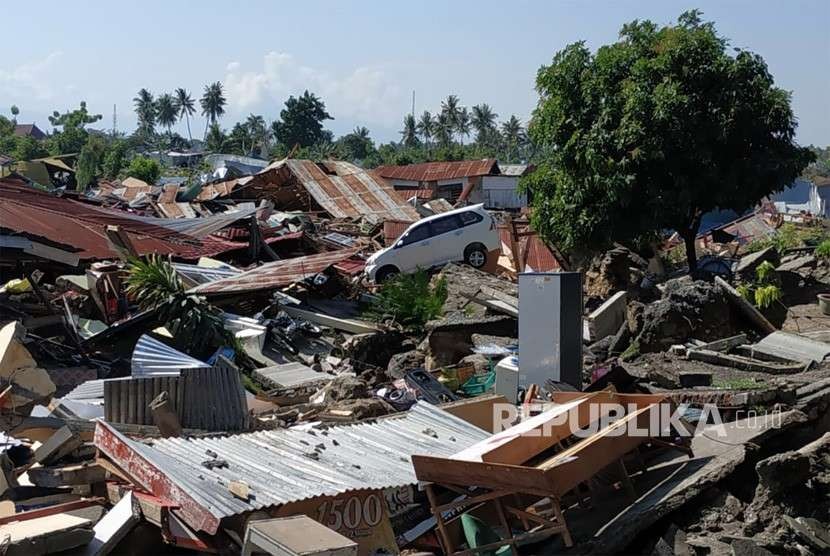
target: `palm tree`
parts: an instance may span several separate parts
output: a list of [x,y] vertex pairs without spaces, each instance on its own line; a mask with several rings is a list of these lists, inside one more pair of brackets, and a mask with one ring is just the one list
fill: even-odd
[[359,126],[354,129],[352,133],[358,138],[362,140],[368,140],[370,136],[370,130],[364,126]]
[[252,112],[246,120],[246,126],[250,137],[252,141],[251,150],[254,150],[258,145],[262,147],[266,146],[267,136],[267,127],[264,118],[260,115],[254,115]]
[[436,118],[434,129],[434,134],[439,144],[440,145],[445,147],[451,144],[454,127],[450,120],[449,116],[443,111]]
[[160,95],[156,101],[156,118],[158,123],[166,128],[169,134],[172,127],[177,121],[177,111],[173,97],[169,94],[165,93],[165,94]]
[[492,132],[495,128],[495,122],[498,116],[487,103],[473,106],[472,111],[471,123],[476,132],[476,143],[485,143],[488,138],[492,135]]
[[145,88],[142,88],[133,100],[138,120],[138,132],[146,137],[153,134],[156,121],[156,107],[152,93]]
[[450,94],[441,104],[441,112],[446,116],[451,127],[451,135],[457,128],[460,111],[459,102],[459,98],[455,95]]
[[523,128],[520,120],[515,115],[511,115],[508,121],[502,123],[502,132],[503,138],[507,147],[507,156],[508,160],[513,160],[514,151],[519,147],[523,139]]
[[218,153],[223,151],[227,143],[227,136],[217,123],[210,124],[209,131],[205,137],[205,149],[211,152]]
[[429,111],[424,111],[418,121],[417,125],[417,129],[427,146],[429,146],[429,140],[434,135],[435,123],[432,116]]
[[403,126],[403,130],[399,132],[402,134],[402,144],[407,147],[412,147],[418,144],[417,129],[417,124],[413,114],[407,114],[404,119]]
[[192,144],[192,136],[189,121],[189,117],[195,114],[195,103],[190,94],[183,88],[178,88],[175,93],[174,103],[179,119],[185,118],[186,120],[189,140]]
[[205,86],[204,93],[200,100],[202,110],[201,114],[207,118],[205,133],[207,135],[208,126],[216,123],[218,118],[222,116],[225,112],[224,107],[227,102],[223,94],[222,84],[219,81]]
[[462,107],[458,114],[456,128],[458,132],[461,137],[461,144],[463,147],[464,141],[464,137],[469,137],[470,131],[470,114],[466,107]]

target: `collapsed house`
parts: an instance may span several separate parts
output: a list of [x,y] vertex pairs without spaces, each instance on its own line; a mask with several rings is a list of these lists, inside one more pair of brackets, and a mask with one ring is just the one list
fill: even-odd
[[[39,191],[15,176],[0,180],[0,316],[0,418],[4,425],[0,529],[11,553],[48,553],[77,547],[99,555],[128,546],[146,554],[174,550],[207,552],[284,551],[284,547],[323,538],[346,553],[549,553],[596,554],[741,550],[741,546],[783,553],[821,553],[830,517],[819,503],[826,494],[826,417],[830,400],[830,319],[817,301],[830,282],[830,266],[809,244],[779,254],[773,246],[746,255],[747,244],[774,237],[780,221],[766,208],[709,231],[699,242],[714,254],[730,248],[707,281],[658,273],[659,266],[620,246],[576,265],[536,235],[525,216],[496,212],[490,231],[502,241],[499,262],[485,271],[452,262],[430,270],[430,292],[445,286],[447,297],[429,321],[408,327],[391,312],[376,313],[383,288],[363,280],[365,261],[422,217],[452,211],[441,186],[471,203],[491,183],[513,180],[527,170],[487,161],[405,166],[412,183],[338,161],[218,159],[204,180],[102,181],[86,195]],[[130,258],[163,254],[186,302],[209,308],[224,332],[203,338],[176,327],[163,306],[145,307],[126,291]],[[754,289],[760,266],[781,290],[780,306],[761,307],[735,287]],[[648,422],[665,410],[681,419],[667,427],[648,430]],[[708,420],[715,409],[723,428]],[[292,553],[322,553],[317,546]],[[776,481],[790,470],[794,481]]]

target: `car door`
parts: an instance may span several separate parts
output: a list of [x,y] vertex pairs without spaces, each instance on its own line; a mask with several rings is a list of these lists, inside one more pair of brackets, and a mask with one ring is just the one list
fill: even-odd
[[463,259],[463,236],[462,223],[458,216],[453,214],[430,221],[432,246],[431,251],[432,265],[435,265]]
[[428,222],[424,222],[413,227],[401,237],[395,245],[395,262],[397,267],[404,272],[410,272],[419,268],[427,268],[431,266],[430,261],[430,248],[431,240],[430,236],[431,232]]

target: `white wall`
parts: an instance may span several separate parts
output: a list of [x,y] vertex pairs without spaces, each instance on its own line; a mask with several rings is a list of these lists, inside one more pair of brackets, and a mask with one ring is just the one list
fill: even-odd
[[515,176],[484,176],[482,182],[482,200],[487,208],[522,208],[527,206],[527,195],[524,193],[519,194],[517,190],[519,178]]

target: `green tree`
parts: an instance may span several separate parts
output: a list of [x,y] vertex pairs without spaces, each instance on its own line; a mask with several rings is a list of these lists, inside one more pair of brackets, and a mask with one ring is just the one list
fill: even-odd
[[102,114],[89,114],[85,101],[81,101],[78,109],[69,111],[62,114],[56,111],[48,118],[53,127],[57,128],[48,141],[48,150],[54,155],[70,154],[79,153],[89,137],[85,128],[87,124],[93,123],[102,119]]
[[96,177],[100,174],[102,165],[107,149],[107,145],[103,138],[96,135],[92,135],[80,151],[75,169],[76,171],[75,175],[76,187],[78,191],[85,191],[88,186],[94,182]]
[[435,129],[435,123],[433,118],[429,111],[424,111],[420,117],[417,124],[417,129],[425,144],[428,147],[430,143],[430,139],[433,137]]
[[523,145],[525,135],[521,122],[514,114],[507,121],[502,123],[502,127],[501,136],[506,148],[506,158],[511,162],[516,160],[519,148]]
[[471,117],[469,112],[466,107],[462,107],[459,112],[457,118],[456,129],[461,139],[461,143],[463,146],[465,137],[469,137],[471,130]]
[[265,120],[261,115],[250,114],[246,120],[245,125],[250,141],[250,151],[257,155],[258,152],[267,151],[267,145],[269,134]]
[[402,136],[402,142],[404,146],[409,147],[417,146],[419,142],[418,138],[417,125],[415,118],[412,114],[407,114],[404,118],[402,131],[399,132]]
[[142,88],[133,99],[134,107],[138,121],[138,134],[145,140],[153,136],[155,132],[155,126],[157,119],[157,107],[152,93],[145,88]]
[[830,146],[822,148],[811,145],[808,148],[812,151],[816,158],[815,161],[811,163],[803,173],[804,178],[813,180],[817,178],[826,178],[830,177]]
[[455,95],[451,93],[441,104],[441,115],[445,116],[447,124],[449,125],[450,133],[450,139],[452,139],[452,135],[457,129],[459,122],[460,109],[459,102],[459,98]]
[[530,138],[547,152],[544,159],[524,183],[533,194],[533,225],[540,234],[563,249],[605,247],[613,241],[634,242],[652,238],[664,229],[675,229],[684,240],[690,273],[696,270],[694,243],[702,215],[715,208],[742,211],[753,206],[762,198],[789,185],[815,157],[793,141],[797,124],[790,105],[790,94],[776,86],[762,57],[739,48],[732,54],[727,40],[717,33],[713,24],[700,21],[700,11],[683,13],[676,25],[660,27],[649,21],[635,21],[623,26],[618,42],[602,47],[593,55],[582,42],[569,45],[538,71],[537,86],[541,98],[530,123]]
[[202,109],[202,114],[206,119],[205,135],[207,135],[209,126],[217,123],[218,118],[225,114],[224,108],[227,102],[224,96],[222,84],[219,82],[215,82],[205,87],[204,92],[200,100],[200,105]]
[[160,95],[156,101],[155,109],[156,113],[156,119],[159,124],[167,129],[168,134],[170,134],[172,126],[177,122],[177,110],[175,101],[172,95],[166,93],[161,95]]
[[273,134],[276,139],[290,149],[295,145],[302,147],[309,147],[318,143],[331,142],[331,133],[323,129],[323,121],[333,119],[326,110],[324,102],[315,95],[306,90],[298,99],[291,95],[285,103],[285,108],[280,111],[280,120],[273,122],[272,127]]
[[161,165],[155,160],[140,156],[136,156],[131,160],[125,175],[139,179],[151,185],[155,184],[161,174]]
[[17,106],[13,104],[10,108],[10,112],[12,116],[12,120],[15,125],[17,122],[17,116],[18,116],[20,112],[18,107]]
[[374,142],[371,139],[369,130],[365,127],[357,127],[350,133],[345,135],[338,139],[337,143],[342,157],[346,160],[354,162],[363,162],[376,153]]
[[213,123],[210,127],[207,135],[205,139],[205,146],[206,150],[216,153],[223,153],[228,142],[228,138],[224,132],[217,123]]
[[498,116],[487,103],[476,105],[472,107],[471,124],[476,133],[476,142],[483,145],[489,140],[495,127],[495,123]]
[[450,117],[443,109],[442,112],[437,115],[434,127],[434,135],[440,148],[446,148],[452,144],[454,125],[451,121]]
[[182,88],[177,88],[175,94],[174,101],[174,105],[178,114],[178,120],[185,118],[188,132],[188,139],[192,144],[192,137],[189,119],[191,116],[195,114],[195,103],[189,92]]
[[119,138],[115,138],[109,144],[103,158],[101,165],[102,174],[109,179],[115,179],[123,168],[127,149],[126,141]]

